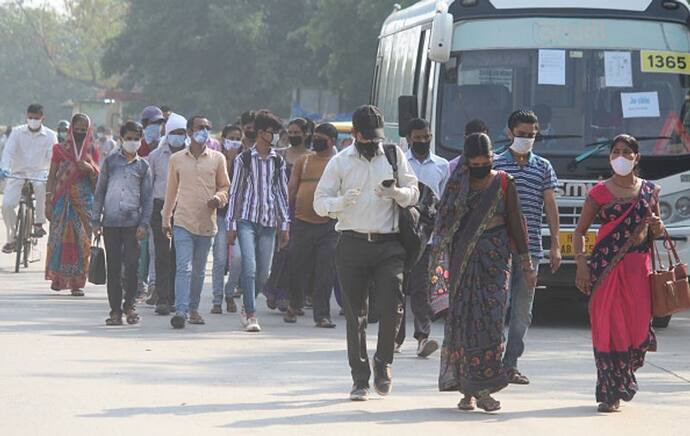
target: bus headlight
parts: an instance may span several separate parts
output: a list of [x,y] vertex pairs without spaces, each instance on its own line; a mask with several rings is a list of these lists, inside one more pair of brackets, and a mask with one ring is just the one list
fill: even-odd
[[672,194],[661,196],[659,205],[661,217],[665,224],[671,224],[690,219],[690,189]]
[[681,197],[676,203],[675,207],[677,212],[679,216],[684,217],[686,218],[690,216],[690,198],[686,197]]

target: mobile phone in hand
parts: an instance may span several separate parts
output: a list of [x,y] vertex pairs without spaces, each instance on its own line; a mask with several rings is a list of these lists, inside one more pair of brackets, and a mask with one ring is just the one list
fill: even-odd
[[395,180],[393,179],[382,180],[381,184],[383,187],[390,188],[395,182]]

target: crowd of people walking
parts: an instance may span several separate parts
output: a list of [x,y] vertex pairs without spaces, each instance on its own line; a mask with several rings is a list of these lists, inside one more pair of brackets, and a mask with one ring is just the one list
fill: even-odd
[[[496,411],[502,406],[492,395],[511,384],[530,384],[517,365],[524,352],[540,264],[555,273],[560,268],[559,217],[556,201],[557,176],[550,162],[532,150],[540,132],[536,113],[519,109],[509,116],[506,128],[511,144],[505,152],[495,153],[489,131],[480,119],[466,125],[463,155],[450,162],[433,153],[430,123],[420,118],[409,121],[403,147],[385,142],[384,115],[376,106],[361,106],[352,115],[352,144],[340,150],[335,126],[299,118],[286,124],[269,110],[247,111],[213,138],[211,121],[201,114],[188,119],[164,107],[146,106],[139,120],[123,122],[116,139],[110,129],[94,127],[85,113],[60,122],[56,133],[44,126],[43,108],[35,103],[27,109],[27,124],[13,128],[6,141],[0,166],[0,178],[8,178],[1,210],[8,234],[3,253],[16,250],[13,228],[24,179],[34,179],[36,203],[35,237],[45,237],[44,221],[49,222],[45,277],[53,291],[68,290],[74,297],[84,296],[92,244],[103,239],[107,262],[108,327],[141,322],[137,304],[147,302],[176,329],[206,323],[200,311],[208,256],[213,254],[211,314],[237,313],[246,332],[260,332],[256,298],[263,292],[269,309],[282,311],[285,323],[295,324],[310,308],[317,328],[334,328],[331,303],[334,292],[345,320],[347,353],[353,384],[349,399],[360,402],[369,398],[370,379],[377,394],[388,395],[393,388],[392,365],[405,339],[407,301],[414,321],[417,356],[425,359],[440,348],[439,390],[461,392],[460,409]],[[591,296],[590,311],[597,376],[596,396],[600,413],[617,411],[621,400],[630,401],[638,389],[634,372],[643,365],[645,353],[657,347],[651,326],[650,241],[664,233],[658,202],[660,188],[636,175],[641,149],[633,136],[621,135],[610,141],[611,178],[597,184],[587,196],[574,239],[578,289]],[[414,215],[421,249],[414,254],[402,237],[404,218]],[[585,235],[596,218],[602,225],[591,257],[585,250]],[[378,321],[378,340],[371,364],[367,349],[367,326]],[[443,344],[432,338],[432,320],[445,317]],[[542,247],[543,215],[550,230],[551,247]]]

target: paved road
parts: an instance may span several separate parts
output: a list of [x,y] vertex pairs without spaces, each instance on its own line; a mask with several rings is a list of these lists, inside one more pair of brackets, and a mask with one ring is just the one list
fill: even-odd
[[[464,413],[454,408],[460,396],[437,391],[438,354],[427,360],[415,359],[413,342],[408,342],[394,364],[394,393],[386,399],[375,398],[367,403],[347,402],[350,380],[345,358],[344,319],[336,317],[337,330],[317,330],[303,317],[297,325],[286,326],[279,315],[262,308],[259,314],[264,332],[258,335],[241,332],[237,315],[206,315],[207,325],[172,331],[167,318],[155,317],[150,308],[142,307],[143,323],[135,327],[106,328],[103,323],[108,311],[104,287],[87,287],[87,297],[79,299],[49,291],[39,263],[17,275],[10,273],[11,259],[3,254],[0,258],[0,342],[3,352],[0,361],[0,435],[152,435],[271,434],[330,435],[349,434],[416,435],[424,433],[514,435],[690,435],[690,315],[679,316],[669,328],[659,332],[660,352],[651,355],[638,377],[641,389],[634,402],[624,406],[622,413],[606,416],[596,415],[593,394],[595,374],[584,305],[570,302],[538,302],[535,325],[529,333],[527,352],[520,366],[534,380],[530,386],[512,386],[497,395],[504,407],[498,414]],[[209,310],[210,289],[207,283],[203,298],[205,314]],[[433,333],[438,339],[443,326],[436,324]]]

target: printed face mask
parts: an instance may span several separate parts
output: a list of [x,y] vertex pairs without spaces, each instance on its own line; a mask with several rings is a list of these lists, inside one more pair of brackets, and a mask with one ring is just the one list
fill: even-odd
[[205,144],[208,140],[210,135],[208,130],[204,129],[194,132],[194,133],[192,137],[194,141],[198,144]]

